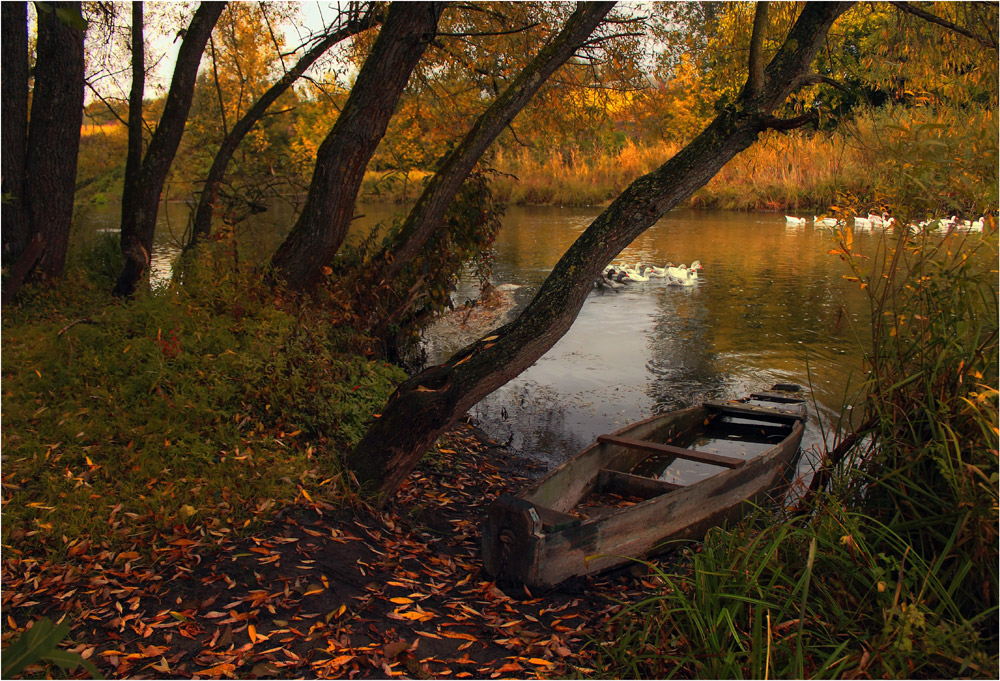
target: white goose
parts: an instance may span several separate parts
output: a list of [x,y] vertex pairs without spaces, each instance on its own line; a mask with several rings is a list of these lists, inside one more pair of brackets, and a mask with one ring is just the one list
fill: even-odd
[[[681,275],[668,274],[667,285],[672,286],[693,286],[697,281],[697,270],[688,267]],[[675,270],[680,268],[671,268]]]
[[638,262],[634,268],[626,268],[625,271],[630,281],[639,282],[648,282],[649,278],[650,277],[643,272],[643,267]]
[[821,219],[815,216],[814,217],[813,222],[818,225],[826,227],[833,227],[837,226],[838,222],[835,218],[825,218]]
[[804,225],[808,222],[806,218],[801,218],[793,216],[785,215],[786,225]]
[[685,279],[689,277],[696,279],[698,278],[698,272],[703,269],[704,269],[699,260],[694,260],[689,267],[683,264],[678,267],[670,266],[666,268],[666,276],[678,279]]

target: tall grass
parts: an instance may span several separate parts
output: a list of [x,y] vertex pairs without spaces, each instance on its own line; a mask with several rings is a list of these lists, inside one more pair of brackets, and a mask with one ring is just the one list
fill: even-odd
[[833,484],[810,501],[807,513],[781,519],[763,511],[737,529],[712,531],[678,571],[654,570],[660,586],[648,599],[621,612],[607,641],[598,642],[600,672],[637,678],[994,677],[999,663],[997,623],[998,583],[998,341],[995,223],[988,238],[889,236],[873,255],[856,253],[849,229],[838,235],[837,253],[851,266],[849,276],[867,291],[872,317],[872,350],[865,353],[866,379],[861,387],[864,429],[853,452],[837,465]]

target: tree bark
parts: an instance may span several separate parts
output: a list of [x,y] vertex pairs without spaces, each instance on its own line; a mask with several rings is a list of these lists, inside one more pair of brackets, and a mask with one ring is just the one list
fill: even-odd
[[462,184],[488,147],[556,70],[579,48],[613,7],[615,2],[580,2],[560,33],[549,42],[481,116],[463,140],[447,154],[405,220],[390,256],[381,258],[386,264],[383,279],[392,279],[415,257],[431,235],[441,224],[446,211]]
[[748,61],[748,71],[747,90],[751,95],[763,85],[764,75],[763,47],[766,36],[768,21],[768,2],[761,0],[756,3],[755,13],[751,37]]
[[382,13],[373,2],[364,14],[351,17],[341,28],[331,32],[302,57],[296,64],[266,91],[261,97],[244,115],[224,138],[210,168],[197,206],[190,237],[184,250],[189,250],[201,239],[210,234],[217,193],[231,159],[241,141],[263,115],[272,103],[276,100],[321,56],[332,46],[375,25],[382,19]]
[[793,91],[798,76],[808,70],[832,23],[851,3],[807,3],[777,55],[765,69],[763,84],[753,93],[748,87],[733,107],[723,112],[694,140],[657,170],[633,182],[586,230],[560,260],[526,309],[512,322],[458,352],[447,363],[432,367],[403,383],[394,393],[378,418],[346,460],[363,485],[383,493],[392,493],[399,487],[427,449],[448,426],[483,397],[519,374],[545,353],[569,329],[604,265],[672,208],[710,180],[731,158],[751,145],[773,119],[770,114]]
[[0,71],[0,97],[3,103],[0,121],[0,153],[2,157],[2,267],[9,268],[17,261],[31,238],[25,209],[24,190],[24,175],[28,126],[28,59],[27,10],[25,2],[4,2],[0,8],[2,15],[2,43],[0,51],[3,67]]
[[322,279],[322,268],[330,262],[343,242],[353,216],[355,202],[367,164],[383,136],[412,71],[436,33],[438,20],[445,5],[439,2],[396,2],[391,4],[378,37],[336,122],[318,150],[316,164],[303,211],[289,235],[273,256],[272,263],[277,274],[292,290],[307,290]]
[[180,142],[191,105],[198,69],[205,46],[215,25],[226,6],[226,2],[202,2],[196,12],[186,32],[179,50],[170,87],[160,121],[150,141],[134,182],[125,182],[122,199],[121,242],[124,264],[113,292],[116,296],[131,296],[147,270],[152,252],[156,220],[163,184]]
[[55,2],[49,4],[48,11],[39,10],[34,81],[25,162],[24,194],[26,198],[30,234],[39,234],[43,249],[29,278],[49,278],[61,276],[64,267],[72,217],[78,153],[83,112],[84,82],[84,30],[70,25],[72,16],[80,17],[81,2]]
[[142,161],[143,143],[143,101],[145,86],[145,72],[143,2],[132,2],[131,56],[132,80],[129,98],[127,151],[123,187],[123,196],[136,196],[138,191],[137,184]]

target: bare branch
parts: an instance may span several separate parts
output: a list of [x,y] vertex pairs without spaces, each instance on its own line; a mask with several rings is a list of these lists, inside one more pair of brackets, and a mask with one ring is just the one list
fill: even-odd
[[106,107],[111,114],[121,123],[127,127],[127,123],[112,106],[110,102],[95,88],[89,79],[84,82],[90,90]]
[[998,43],[996,39],[993,35],[987,36],[979,35],[966,28],[953,23],[945,19],[919,8],[908,2],[897,2],[892,5],[903,11],[923,19],[931,23],[938,25],[967,37],[990,49],[998,50]]
[[471,37],[494,36],[508,35],[520,33],[528,31],[540,25],[538,21],[524,26],[508,30],[496,31],[452,33],[442,32],[436,34],[436,37],[449,37],[464,38]]

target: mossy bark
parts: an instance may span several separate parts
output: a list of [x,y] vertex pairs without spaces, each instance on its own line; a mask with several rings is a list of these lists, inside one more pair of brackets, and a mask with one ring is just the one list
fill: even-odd
[[851,3],[811,3],[806,6],[780,50],[767,67],[760,88],[748,89],[732,108],[721,113],[695,140],[655,171],[634,181],[587,229],[563,255],[528,306],[515,320],[463,349],[445,363],[428,369],[403,383],[392,396],[379,417],[347,458],[348,465],[368,489],[390,494],[397,489],[430,446],[451,423],[489,393],[511,380],[545,353],[569,330],[603,266],[666,213],[710,180],[730,159],[753,143],[760,132],[776,122],[771,114],[797,86],[808,70],[830,26]]
[[64,12],[80,14],[80,2],[51,3],[47,11],[39,11],[34,78],[25,163],[24,193],[27,200],[27,212],[31,235],[39,238],[43,247],[34,269],[28,278],[60,276],[63,271],[69,239],[75,189],[77,161],[83,112],[84,84],[84,31],[71,25],[58,15]]
[[2,205],[2,264],[5,269],[11,267],[20,257],[31,237],[26,218],[24,195],[24,173],[28,124],[28,53],[27,8],[25,2],[4,2],[0,8],[2,15],[2,40],[0,46],[3,67],[0,71],[0,90],[2,94],[3,114],[0,120],[0,153],[2,157],[2,192],[4,199]]
[[352,219],[357,195],[368,163],[385,131],[411,74],[437,30],[437,24],[445,3],[431,2],[397,3],[390,6],[378,37],[335,124],[320,146],[312,178],[302,213],[287,238],[273,256],[272,263],[277,275],[292,290],[308,290],[321,280],[323,267],[328,265],[344,241]]

